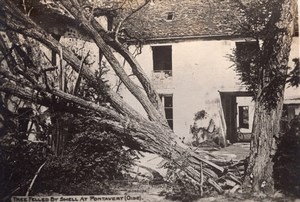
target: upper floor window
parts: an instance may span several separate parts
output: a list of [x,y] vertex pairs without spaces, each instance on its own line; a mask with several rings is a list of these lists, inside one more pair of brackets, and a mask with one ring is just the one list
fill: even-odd
[[235,52],[236,56],[237,72],[241,75],[242,81],[246,78],[247,78],[251,75],[256,75],[255,73],[258,69],[256,68],[257,56],[259,49],[259,45],[257,41],[248,41],[246,42],[236,42],[236,48]]
[[248,41],[246,42],[236,42],[236,54],[237,62],[244,66],[248,66],[249,64],[256,55],[258,50],[258,45],[257,41]]
[[165,72],[163,73],[170,75],[168,76],[172,76],[172,46],[154,46],[152,47],[153,55],[153,68],[154,72]]

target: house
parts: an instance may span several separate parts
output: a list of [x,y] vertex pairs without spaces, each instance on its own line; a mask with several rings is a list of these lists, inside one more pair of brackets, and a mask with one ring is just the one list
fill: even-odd
[[[233,54],[233,50],[249,50],[253,45],[253,39],[241,36],[238,23],[233,16],[239,13],[238,7],[227,0],[218,1],[168,0],[164,1],[154,0],[131,16],[123,26],[124,33],[134,39],[129,42],[131,52],[137,52],[136,37],[143,44],[141,50],[136,57],[146,73],[150,77],[158,92],[164,105],[166,117],[170,126],[175,133],[188,139],[191,137],[190,128],[194,121],[194,114],[201,110],[205,110],[227,137],[229,141],[234,142],[239,141],[237,130],[249,139],[252,130],[254,111],[254,104],[252,100],[252,96],[241,83],[228,56]],[[299,47],[298,26],[295,25],[290,60],[299,56]],[[124,87],[119,90],[125,100],[126,100],[142,112],[142,107]],[[300,97],[299,88],[286,88],[286,97],[293,96]],[[297,101],[295,111],[289,110],[293,117],[299,110],[299,105]],[[290,102],[286,101],[285,107],[291,109]],[[292,60],[288,65],[293,66]]]
[[[249,137],[252,130],[254,110],[254,104],[252,100],[252,96],[241,83],[235,71],[233,62],[229,58],[233,51],[246,50],[253,48],[253,39],[241,35],[238,22],[234,20],[240,9],[228,0],[212,0],[208,1],[200,0],[152,0],[151,2],[131,15],[121,27],[120,34],[129,37],[128,44],[130,49],[156,88],[164,105],[167,121],[175,133],[187,139],[191,138],[190,128],[194,123],[194,114],[204,109],[209,114],[209,118],[214,120],[215,124],[232,143],[238,141],[237,131]],[[96,45],[76,29],[76,23],[66,22],[60,19],[58,15],[49,13],[43,21],[38,14],[36,20],[46,29],[50,29],[53,34],[63,44],[72,48],[84,55],[88,52],[94,59],[94,69],[100,61],[104,61]],[[126,88],[122,86],[111,70],[106,77],[114,84],[113,88],[117,89],[124,99],[140,112],[146,116],[142,107]],[[115,12],[108,15],[100,15],[95,17],[108,31],[118,24],[118,16]],[[293,66],[292,59],[299,56],[299,46],[298,27],[295,26],[289,66]],[[286,99],[285,107],[289,113],[290,118],[299,112],[299,102],[290,102]],[[299,88],[286,88],[286,97],[294,96],[299,99]],[[120,63],[124,64],[124,68],[131,74],[130,69],[126,63],[120,59]],[[55,66],[58,56],[53,55],[52,60]]]

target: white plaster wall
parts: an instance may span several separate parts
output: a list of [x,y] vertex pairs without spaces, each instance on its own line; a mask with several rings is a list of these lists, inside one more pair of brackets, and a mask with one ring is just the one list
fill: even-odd
[[226,58],[226,54],[230,54],[235,44],[234,42],[226,41],[203,41],[199,42],[192,42],[175,44],[173,50],[173,57],[174,71],[173,75],[174,91],[174,129],[179,135],[188,136],[190,127],[193,123],[194,113],[203,109],[207,111],[212,118],[216,119],[218,116],[218,109],[219,95],[218,90],[238,90],[236,87],[237,79],[233,68],[229,67],[233,64]]
[[[174,131],[181,136],[190,137],[189,131],[190,127],[193,123],[194,113],[203,109],[207,111],[212,118],[214,118],[218,123],[218,116],[219,90],[224,90],[228,91],[237,90],[241,90],[238,79],[234,71],[234,68],[230,68],[233,64],[225,55],[230,54],[235,47],[235,41],[215,40],[217,41],[202,41],[182,42],[170,44],[159,44],[162,45],[172,45],[172,60],[173,70],[172,83],[165,88],[157,88],[158,92],[164,94],[173,94]],[[137,56],[137,59],[148,76],[152,78],[153,71],[152,50],[150,45],[145,45],[142,50],[142,54]],[[139,103],[123,88],[122,95],[125,100],[132,104],[134,108],[140,111],[143,111]]]
[[[169,77],[167,85],[159,85],[159,81],[156,85],[158,92],[162,94],[173,94],[174,131],[179,135],[188,138],[192,135],[189,134],[190,127],[193,123],[193,118],[195,113],[203,109],[207,111],[212,118],[214,118],[217,125],[219,121],[218,118],[219,113],[218,106],[220,101],[218,91],[233,91],[244,90],[240,83],[232,65],[227,56],[228,54],[232,54],[232,51],[235,47],[235,40],[212,40],[208,41],[199,41],[181,42],[169,44],[155,44],[158,45],[172,45],[172,57],[173,75],[171,79]],[[151,80],[153,77],[153,62],[151,45],[144,45],[141,54],[136,56],[138,61]],[[135,109],[145,116],[145,112],[139,103],[124,86],[121,86],[120,93],[125,100]],[[87,42],[83,46],[83,52],[92,51],[92,57],[97,62],[93,65],[97,66],[98,55],[96,54],[98,49],[94,44]],[[298,36],[293,41],[290,59],[299,57],[299,53]],[[299,96],[299,89],[293,88],[287,88],[285,95],[286,97]],[[117,80],[112,69],[106,77],[111,81],[111,86],[116,89]],[[124,64],[126,70],[130,75],[131,71],[128,64]],[[116,55],[119,60],[121,65],[123,65],[123,59],[117,53]],[[133,53],[137,47],[131,46],[131,50]],[[137,78],[131,77],[136,83],[138,83]],[[292,66],[294,64],[290,61],[289,65]],[[163,88],[158,86],[164,86]]]
[[[219,119],[219,110],[218,105],[220,101],[218,91],[232,91],[245,90],[240,83],[232,65],[227,56],[228,54],[232,54],[232,51],[235,47],[235,40],[213,40],[211,41],[201,41],[181,42],[170,44],[156,44],[159,45],[172,45],[172,56],[173,74],[170,85],[161,85],[165,88],[157,88],[158,92],[162,94],[173,94],[173,104],[174,126],[174,130],[178,135],[186,137],[188,140],[191,135],[189,133],[190,127],[193,123],[193,118],[195,113],[203,109],[207,111],[211,117],[215,119],[218,125]],[[142,50],[142,53],[136,57],[147,75],[151,78],[153,77],[153,65],[152,50],[150,45],[145,45]],[[140,104],[136,101],[130,93],[123,88],[122,95],[126,101],[132,104],[134,108],[146,115]],[[294,38],[290,58],[299,57],[299,51],[298,38]],[[250,98],[245,100],[238,99],[242,104],[249,103],[250,109],[250,121],[250,126],[253,121],[253,113],[254,115],[253,103]],[[295,94],[299,95],[299,89],[290,88],[286,91],[286,95]],[[252,125],[249,130],[242,132],[250,132]],[[292,66],[292,61],[289,65]]]

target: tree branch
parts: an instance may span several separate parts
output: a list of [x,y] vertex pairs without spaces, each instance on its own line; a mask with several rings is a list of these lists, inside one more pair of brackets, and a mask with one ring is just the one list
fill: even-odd
[[39,168],[35,174],[35,175],[31,182],[29,187],[28,188],[27,192],[26,192],[25,196],[28,196],[32,188],[35,181],[39,174],[41,170],[44,166],[46,164],[46,160]]
[[125,21],[129,19],[132,15],[140,10],[148,4],[151,0],[145,0],[145,2],[136,9],[133,11],[119,22],[115,32],[115,40],[118,44],[119,42],[118,37],[120,29],[120,28]]
[[81,81],[82,73],[82,69],[85,61],[89,55],[89,50],[85,57],[83,57],[80,64],[80,68],[79,70],[77,79],[75,85],[73,93],[73,95],[76,95],[79,88],[80,83]]
[[128,89],[135,97],[141,104],[147,113],[149,119],[155,121],[160,121],[165,119],[156,109],[149,100],[133,81],[129,78],[125,71],[120,64],[107,44],[103,40],[101,35],[97,32],[86,18],[82,12],[81,12],[79,4],[76,0],[72,0],[72,2],[62,1],[62,3],[65,7],[81,24],[83,29],[89,34],[97,45],[99,47],[109,63],[114,70],[117,75]]
[[[46,32],[40,27],[34,23],[31,19],[26,16],[15,7],[15,5],[8,0],[0,0],[2,6],[0,9],[6,15],[0,15],[0,22],[5,25],[10,29],[14,31],[18,32],[26,36],[31,37],[44,44],[49,48],[59,54],[60,48],[62,46],[63,55],[64,59],[69,63],[76,72],[79,72],[80,68],[80,60],[75,56],[73,52],[69,50],[64,47],[56,40],[52,36]],[[110,100],[112,105],[119,111],[123,114],[126,114],[134,118],[143,119],[143,117],[130,106],[125,102],[123,100],[119,95],[110,89],[108,89],[107,94]],[[98,84],[92,72],[87,68],[83,66],[82,74],[86,81],[93,84]],[[17,20],[21,17],[19,16],[23,17],[21,21]],[[10,12],[11,16],[7,16]],[[18,16],[14,16],[15,13]],[[13,21],[8,19],[14,19]]]

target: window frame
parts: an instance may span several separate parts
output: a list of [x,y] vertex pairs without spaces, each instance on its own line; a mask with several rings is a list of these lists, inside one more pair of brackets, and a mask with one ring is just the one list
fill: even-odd
[[169,22],[174,20],[175,16],[175,12],[171,11],[167,12],[166,13],[167,17],[166,15],[166,21]]
[[[238,111],[239,117],[238,115],[239,124],[239,128],[248,129],[250,128],[250,124],[249,123],[250,119],[249,114],[249,108],[250,110],[249,106],[244,105],[242,106],[238,106]],[[245,115],[245,110],[246,112],[245,107],[247,110],[247,115]]]
[[[174,125],[174,112],[173,108],[174,104],[172,103],[174,103],[173,94],[159,94],[160,99],[161,99],[165,114],[167,122],[168,122],[168,124],[173,131]],[[171,104],[170,106],[166,106],[166,98],[171,98]],[[171,110],[171,117],[169,118],[167,118],[167,111]]]

